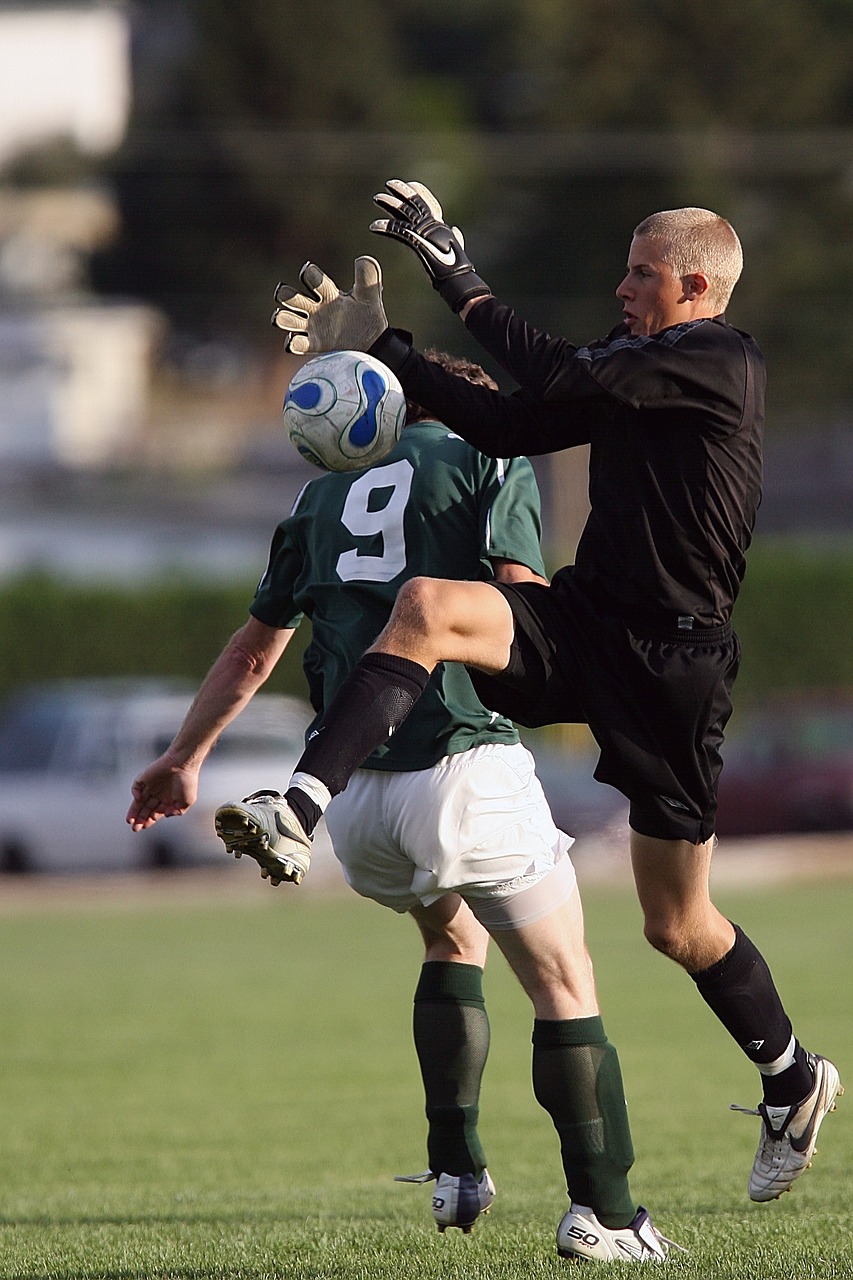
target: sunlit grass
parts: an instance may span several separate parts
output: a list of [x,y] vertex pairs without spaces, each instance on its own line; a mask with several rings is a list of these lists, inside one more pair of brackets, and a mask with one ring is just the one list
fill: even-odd
[[[490,1217],[470,1236],[433,1230],[427,1189],[394,1184],[393,1174],[425,1168],[423,1102],[410,1032],[411,1000],[421,956],[411,922],[352,897],[271,890],[258,883],[257,894],[228,903],[117,899],[93,909],[80,901],[0,915],[0,1278],[222,1277],[371,1280],[510,1280],[564,1275],[552,1238],[566,1201],[555,1134],[531,1096],[529,1006],[496,953],[485,980],[493,1037],[482,1102],[481,1130],[499,1194]],[[631,1185],[664,1231],[690,1249],[669,1268],[677,1275],[773,1280],[853,1277],[851,1102],[828,1120],[815,1167],[780,1203],[750,1206],[744,1188],[758,1134],[758,1121],[728,1112],[728,1102],[756,1103],[757,1079],[681,973],[646,947],[632,894],[596,886],[586,891],[588,929],[608,1032],[620,1050],[637,1154]],[[853,1059],[850,978],[853,967],[853,880],[838,883],[721,892],[720,904],[764,949],[803,1041],[846,1067]]]

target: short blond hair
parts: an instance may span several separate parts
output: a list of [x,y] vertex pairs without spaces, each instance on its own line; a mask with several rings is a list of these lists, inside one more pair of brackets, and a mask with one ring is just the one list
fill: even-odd
[[741,243],[731,224],[723,217],[707,209],[692,207],[656,212],[644,219],[634,231],[634,235],[652,240],[660,249],[662,259],[679,278],[696,273],[706,275],[710,281],[709,300],[720,312],[724,311],[743,269],[743,255]]

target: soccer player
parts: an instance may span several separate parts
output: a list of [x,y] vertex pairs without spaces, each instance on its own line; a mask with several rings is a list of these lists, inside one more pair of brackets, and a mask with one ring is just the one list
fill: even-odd
[[[280,285],[275,319],[292,351],[315,352],[327,345],[367,349],[396,371],[406,392],[484,452],[503,456],[542,454],[589,442],[591,510],[572,565],[557,572],[552,583],[447,583],[424,577],[404,584],[389,622],[327,712],[300,762],[281,822],[307,837],[327,795],[337,794],[362,756],[396,730],[438,661],[455,660],[481,670],[474,683],[486,702],[522,725],[585,721],[601,749],[595,777],[620,789],[629,799],[632,867],[649,943],[687,970],[701,995],[761,1074],[761,1138],[747,1187],[753,1201],[775,1200],[810,1165],[820,1124],[842,1090],[835,1066],[799,1044],[764,958],[744,931],[716,910],[709,889],[721,750],[740,653],[731,619],[760,498],[765,368],[755,340],[726,323],[725,309],[742,269],[741,243],[730,224],[708,209],[684,208],[652,214],[634,230],[624,277],[616,290],[624,320],[604,338],[579,347],[531,327],[497,299],[473,268],[460,233],[446,223],[439,203],[424,185],[393,180],[375,201],[386,215],[370,228],[414,248],[438,292],[521,388],[510,396],[471,385],[426,361],[412,346],[411,335],[387,328],[378,262],[358,259],[354,290],[345,295],[312,263],[302,270],[303,292]],[[288,836],[277,841],[277,856],[287,857]]]
[[[671,1246],[632,1198],[627,1177],[634,1156],[618,1059],[603,1030],[568,837],[556,829],[527,751],[510,721],[481,703],[463,666],[438,663],[416,707],[388,744],[380,744],[326,812],[328,829],[349,883],[359,893],[415,919],[426,949],[414,1002],[413,1031],[426,1096],[429,1172],[404,1181],[436,1180],[432,1211],[440,1230],[454,1225],[468,1232],[496,1195],[478,1132],[478,1099],[490,1038],[481,980],[491,933],[534,1006],[533,1080],[535,1095],[557,1129],[571,1205],[558,1226],[557,1247],[565,1257],[662,1261]],[[530,462],[490,460],[410,401],[402,439],[387,459],[362,472],[324,475],[308,483],[273,538],[270,559],[245,623],[213,666],[169,749],[135,779],[128,821],[136,831],[187,809],[196,797],[199,769],[219,734],[269,676],[304,613],[311,618],[312,634],[304,659],[313,705],[321,712],[388,618],[400,584],[416,575],[546,584],[540,550],[539,496]],[[311,844],[306,838],[279,860],[274,849],[283,802],[277,792],[261,792],[218,810],[217,828],[230,851],[253,856],[270,882],[299,881],[308,869]],[[496,386],[477,365],[434,352],[429,360],[471,385]]]

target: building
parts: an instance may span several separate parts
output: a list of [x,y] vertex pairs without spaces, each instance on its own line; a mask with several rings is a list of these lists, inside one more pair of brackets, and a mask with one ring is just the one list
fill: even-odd
[[124,134],[130,107],[131,91],[128,21],[122,5],[111,3],[38,3],[0,4],[0,166],[25,149],[54,138],[70,138],[81,151],[103,155],[119,145]]
[[137,303],[102,303],[86,290],[86,265],[90,254],[107,243],[118,231],[118,215],[110,193],[96,188],[21,187],[2,180],[2,171],[33,149],[54,143],[70,143],[82,154],[104,155],[119,145],[126,131],[131,99],[130,31],[125,6],[114,3],[1,3],[0,8],[0,464],[94,468],[126,458],[145,422],[153,348],[161,328],[159,313]]

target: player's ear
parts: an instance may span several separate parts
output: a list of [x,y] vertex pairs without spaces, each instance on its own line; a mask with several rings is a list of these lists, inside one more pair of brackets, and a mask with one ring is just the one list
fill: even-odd
[[682,279],[683,290],[686,298],[691,301],[698,301],[704,297],[708,292],[710,288],[710,282],[708,278],[705,274],[697,272],[686,275]]

